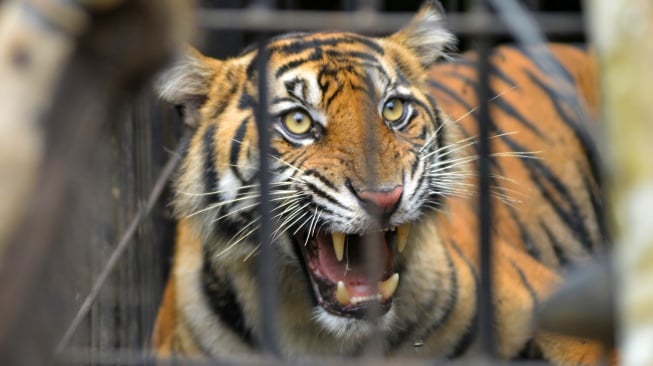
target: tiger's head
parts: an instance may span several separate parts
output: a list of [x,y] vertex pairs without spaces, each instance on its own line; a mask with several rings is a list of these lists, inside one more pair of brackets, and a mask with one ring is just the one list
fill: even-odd
[[180,218],[191,220],[202,236],[205,248],[220,263],[247,261],[258,252],[259,196],[259,159],[269,159],[271,176],[270,190],[271,218],[275,224],[271,239],[284,266],[296,267],[315,303],[314,314],[326,329],[333,330],[344,322],[364,322],[365,311],[372,306],[382,316],[391,316],[395,295],[402,284],[402,272],[411,265],[402,256],[412,224],[418,222],[426,212],[437,209],[457,178],[452,175],[450,141],[446,120],[427,90],[427,70],[453,41],[453,36],[445,30],[438,2],[428,0],[413,20],[403,29],[388,37],[376,38],[347,33],[294,33],[272,39],[266,46],[267,99],[269,119],[263,122],[271,134],[270,152],[264,156],[259,153],[256,114],[258,103],[258,49],[251,49],[232,59],[215,60],[189,49],[180,61],[161,78],[160,93],[167,101],[183,107],[186,122],[196,130],[176,182],[175,207]]

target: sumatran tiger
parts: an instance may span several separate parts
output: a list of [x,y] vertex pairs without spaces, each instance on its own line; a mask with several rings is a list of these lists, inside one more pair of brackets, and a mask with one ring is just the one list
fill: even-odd
[[[262,322],[257,277],[260,216],[259,159],[270,159],[270,218],[274,225],[269,239],[278,269],[278,348],[283,357],[362,355],[372,339],[384,355],[452,358],[467,354],[478,340],[477,291],[480,282],[477,213],[477,133],[478,81],[475,55],[450,56],[446,51],[455,38],[447,31],[438,2],[427,1],[408,25],[390,36],[377,38],[350,33],[293,33],[273,38],[265,45],[268,119],[265,126],[271,133],[270,154],[259,155],[257,127],[259,60],[258,47],[226,60],[212,59],[191,48],[156,81],[161,98],[183,109],[185,122],[195,129],[174,184],[174,206],[178,219],[174,264],[159,313],[153,341],[158,356],[185,355],[215,358],[256,353],[261,347]],[[491,166],[494,314],[497,353],[506,359],[541,358],[565,366],[597,363],[602,351],[596,343],[535,330],[532,324],[535,307],[561,282],[566,266],[586,260],[601,249],[599,180],[592,151],[577,116],[596,117],[598,96],[593,59],[582,47],[550,44],[549,53],[506,46],[494,49],[490,58]],[[539,52],[562,71],[557,77],[543,72],[531,58]],[[584,113],[560,92],[576,92]],[[369,251],[376,257],[377,266],[369,265]],[[373,308],[377,317],[365,316]]]

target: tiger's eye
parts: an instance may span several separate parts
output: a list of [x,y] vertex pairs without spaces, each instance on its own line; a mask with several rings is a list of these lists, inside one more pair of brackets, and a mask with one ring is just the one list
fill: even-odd
[[395,122],[399,120],[403,117],[404,111],[404,103],[401,99],[397,98],[392,98],[385,103],[382,111],[382,115],[385,120],[389,122]]
[[307,133],[311,130],[313,123],[312,118],[305,112],[300,110],[296,110],[288,113],[282,117],[282,122],[286,129],[290,132],[297,135],[302,135]]

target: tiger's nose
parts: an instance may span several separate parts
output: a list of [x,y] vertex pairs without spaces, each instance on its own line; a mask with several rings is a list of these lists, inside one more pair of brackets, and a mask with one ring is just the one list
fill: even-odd
[[363,208],[367,211],[375,215],[379,215],[385,218],[389,217],[396,209],[403,193],[403,186],[398,186],[391,190],[365,190],[356,193],[362,204]]

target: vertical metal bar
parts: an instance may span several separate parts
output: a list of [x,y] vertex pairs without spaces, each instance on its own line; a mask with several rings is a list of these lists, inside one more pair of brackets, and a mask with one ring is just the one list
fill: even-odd
[[[277,340],[278,290],[277,265],[271,238],[272,229],[270,217],[271,208],[269,187],[271,179],[269,158],[270,144],[270,137],[268,107],[268,90],[267,67],[269,56],[267,46],[266,33],[258,33],[257,38],[257,45],[258,51],[256,61],[258,80],[258,102],[255,112],[258,139],[259,159],[259,168],[260,200],[259,204],[260,226],[258,234],[260,249],[260,254],[256,259],[256,264],[261,325],[261,332],[259,341],[264,352],[271,355],[279,356],[280,352]],[[271,9],[272,0],[253,0],[252,7],[264,10]]]
[[[359,122],[368,128],[363,137],[363,143],[367,147],[365,151],[366,155],[358,158],[363,159],[369,171],[367,181],[363,182],[364,186],[363,189],[374,190],[379,189],[379,178],[377,162],[378,147],[376,142],[377,130],[377,118],[374,117],[376,113],[365,113],[365,117]],[[383,232],[370,232],[365,235],[362,243],[365,262],[364,270],[369,280],[373,282],[382,267],[381,258],[379,252],[379,246],[383,239]],[[364,352],[369,357],[378,357],[382,355],[383,343],[378,322],[381,315],[379,303],[371,300],[365,313],[366,320],[371,323],[375,329],[371,332],[372,336],[368,339]],[[371,14],[377,11],[379,4],[379,0],[357,0],[355,10],[367,14]],[[371,67],[365,70],[369,92],[374,96],[374,83],[370,80],[373,76],[375,72]],[[373,216],[373,220],[381,220],[382,212],[370,212],[369,214]]]
[[[377,161],[378,148],[376,138],[378,125],[373,113],[365,113],[365,118],[359,122],[368,127],[363,137],[363,143],[366,147],[365,152],[366,156],[358,157],[361,159],[365,159],[365,163],[369,171],[367,179],[363,184],[365,185],[363,189],[375,190],[379,188],[378,184],[379,180]],[[370,232],[365,235],[362,245],[365,262],[364,269],[369,280],[373,282],[377,273],[380,273],[381,265],[381,258],[379,254],[379,245],[383,239],[383,233],[379,232]],[[366,345],[365,354],[371,357],[380,356],[382,351],[382,342],[379,329],[374,329],[371,337]],[[373,324],[373,327],[378,328],[378,320],[380,316],[380,307],[376,302],[372,301],[369,305],[365,314],[366,320]],[[373,220],[381,220],[382,212],[369,212]],[[369,67],[365,72],[370,78],[374,71]],[[374,87],[373,83],[369,82],[368,85],[371,93]]]
[[271,236],[272,230],[270,216],[271,209],[269,187],[271,177],[269,160],[270,142],[270,135],[268,109],[268,88],[267,71],[268,53],[265,34],[259,34],[258,39],[258,54],[257,58],[258,84],[258,92],[259,98],[255,113],[258,136],[259,159],[260,209],[260,223],[259,236],[261,252],[256,261],[257,265],[262,327],[261,328],[261,345],[264,351],[270,354],[279,355],[279,351],[276,334],[277,330],[278,301],[277,296],[278,290],[277,267],[276,258],[272,246]]
[[[474,47],[478,54],[478,65],[479,89],[478,93],[479,103],[478,129],[479,133],[479,174],[478,201],[479,233],[480,275],[479,287],[477,291],[477,306],[478,322],[480,333],[480,344],[482,352],[489,357],[495,357],[495,343],[492,270],[492,242],[491,237],[492,211],[489,187],[490,186],[491,149],[489,140],[490,128],[492,124],[488,103],[491,96],[489,81],[489,56],[492,39],[485,35],[477,35],[474,40]],[[488,8],[486,0],[478,0],[475,11],[482,17],[487,14]]]

